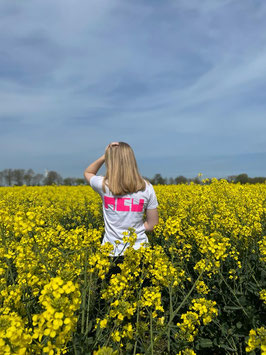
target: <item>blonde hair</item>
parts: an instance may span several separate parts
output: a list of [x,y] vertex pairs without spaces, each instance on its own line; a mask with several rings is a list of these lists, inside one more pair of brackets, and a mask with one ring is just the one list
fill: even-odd
[[119,142],[119,145],[113,145],[108,147],[105,153],[106,174],[103,180],[103,191],[106,192],[105,186],[106,184],[113,195],[124,195],[129,193],[133,193],[141,190],[145,190],[146,185],[144,180],[140,174],[138,170],[137,164],[134,153],[131,147],[127,143],[123,142]]

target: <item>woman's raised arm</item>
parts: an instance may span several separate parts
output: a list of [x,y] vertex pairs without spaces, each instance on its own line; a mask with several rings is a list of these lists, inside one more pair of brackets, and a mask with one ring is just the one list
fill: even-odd
[[[90,178],[95,175],[96,175],[98,171],[101,167],[103,164],[105,160],[105,154],[102,155],[102,156],[88,166],[84,171],[84,177],[88,183],[90,182]],[[115,146],[119,145],[119,142],[112,142],[105,148],[105,152],[111,146]]]
[[88,166],[84,171],[84,177],[88,183],[90,182],[90,178],[95,175],[96,175],[98,171],[101,167],[103,164],[105,160],[105,155],[102,155],[102,156]]

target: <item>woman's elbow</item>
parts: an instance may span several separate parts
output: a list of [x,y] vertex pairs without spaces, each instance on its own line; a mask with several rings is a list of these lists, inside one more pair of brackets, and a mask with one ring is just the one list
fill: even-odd
[[145,225],[146,231],[153,231],[154,227],[158,224],[159,220],[158,212],[157,208],[155,209],[147,210],[146,215],[146,220]]
[[147,221],[144,223],[145,229],[147,232],[152,232],[154,228],[158,223],[158,221],[147,222]]

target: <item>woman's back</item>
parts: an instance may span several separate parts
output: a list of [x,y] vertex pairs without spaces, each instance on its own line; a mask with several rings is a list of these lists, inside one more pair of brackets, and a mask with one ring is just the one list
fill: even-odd
[[137,239],[134,248],[138,249],[141,243],[148,241],[145,231],[145,228],[143,218],[144,212],[148,209],[155,209],[158,205],[155,193],[152,185],[146,182],[146,186],[145,190],[127,194],[122,196],[114,196],[106,185],[105,192],[103,190],[102,183],[104,178],[101,176],[95,176],[90,180],[90,184],[93,189],[100,194],[103,204],[103,212],[105,227],[105,235],[102,244],[109,242],[116,246],[115,241],[119,240],[121,243],[117,249],[115,255],[118,255],[122,250],[124,246],[123,240],[123,232],[127,231],[130,228],[134,228],[137,235]]
[[[84,176],[94,190],[100,194],[103,204],[103,212],[105,227],[105,234],[102,244],[109,242],[116,246],[115,242],[119,240],[121,244],[116,248],[114,255],[119,255],[124,247],[123,239],[124,233],[130,228],[134,228],[137,235],[137,239],[134,246],[135,250],[139,248],[141,243],[148,241],[145,231],[151,231],[158,222],[158,214],[157,210],[158,202],[152,185],[144,180],[139,173],[134,153],[130,146],[126,143],[122,142],[116,142],[108,145],[105,150],[105,154],[89,166],[84,172]],[[106,167],[106,173],[105,177],[95,175],[105,161]],[[146,222],[143,221],[143,215],[146,210]]]

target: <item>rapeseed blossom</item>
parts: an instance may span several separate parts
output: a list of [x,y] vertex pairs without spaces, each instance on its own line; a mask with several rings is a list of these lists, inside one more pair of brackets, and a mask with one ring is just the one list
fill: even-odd
[[189,307],[189,311],[181,315],[182,323],[178,322],[177,325],[180,329],[179,335],[185,339],[189,342],[193,342],[195,337],[198,333],[198,329],[201,323],[201,321],[205,325],[211,322],[213,318],[218,315],[218,311],[215,307],[216,303],[215,301],[207,300],[204,298],[199,298],[194,300],[193,298],[192,303]]
[[[262,270],[265,266],[266,258],[265,213],[266,188],[263,184],[242,186],[230,184],[223,180],[212,179],[209,185],[196,184],[172,186],[154,186],[159,202],[159,222],[153,233],[148,235],[149,242],[137,250],[133,249],[136,238],[133,228],[126,231],[122,237],[127,246],[119,272],[107,282],[106,278],[112,266],[109,256],[115,248],[108,243],[101,245],[104,229],[101,198],[88,186],[4,187],[0,189],[0,353],[40,353],[51,354],[71,352],[76,334],[83,340],[78,346],[97,354],[117,354],[118,350],[126,353],[141,352],[140,343],[149,348],[152,343],[157,352],[171,346],[171,339],[175,336],[179,354],[196,354],[191,344],[198,341],[201,335],[200,329],[219,323],[220,315],[223,310],[215,300],[220,282],[232,296],[231,306],[241,310],[237,295],[232,294],[244,277],[249,255],[257,257],[248,272],[259,262]],[[260,326],[250,330],[246,351],[258,350],[265,352],[265,328]],[[266,305],[265,285],[253,293],[258,305]],[[90,345],[84,341],[93,338]],[[201,183],[210,182],[207,178]]]
[[256,329],[251,329],[249,333],[249,337],[247,343],[246,351],[249,352],[250,352],[258,348],[259,349],[261,350],[261,355],[266,355],[266,329],[265,327],[261,327]]

